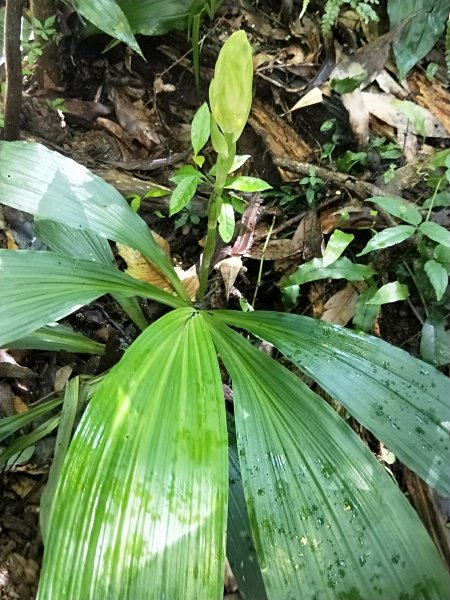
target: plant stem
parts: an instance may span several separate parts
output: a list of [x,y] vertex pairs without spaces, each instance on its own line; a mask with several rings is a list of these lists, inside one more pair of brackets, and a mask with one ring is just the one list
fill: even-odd
[[202,302],[205,295],[210,266],[216,246],[216,236],[218,219],[220,215],[222,203],[222,196],[228,174],[235,157],[236,149],[235,143],[229,141],[228,146],[228,156],[218,155],[216,166],[216,177],[213,191],[210,197],[208,205],[208,219],[206,241],[201,264],[199,288],[197,294],[197,301]]
[[208,219],[206,241],[201,265],[199,289],[197,293],[197,299],[200,303],[204,298],[209,272],[209,270],[216,246],[216,242],[217,220],[220,213],[221,203],[221,195],[217,193],[216,187],[215,187],[210,198],[208,208]]

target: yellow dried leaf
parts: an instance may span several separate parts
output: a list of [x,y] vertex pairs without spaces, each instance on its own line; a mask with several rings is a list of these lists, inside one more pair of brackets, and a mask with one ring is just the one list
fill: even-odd
[[[173,291],[172,287],[166,280],[146,259],[140,252],[131,248],[125,244],[117,243],[117,246],[119,254],[125,261],[127,265],[126,273],[135,278],[146,282],[166,291]],[[160,240],[163,240],[168,249],[167,242],[154,234],[155,239],[162,249],[166,252],[166,248],[160,244]]]

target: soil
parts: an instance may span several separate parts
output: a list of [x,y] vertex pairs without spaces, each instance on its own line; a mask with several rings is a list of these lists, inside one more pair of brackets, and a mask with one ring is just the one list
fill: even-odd
[[[303,177],[276,166],[273,158],[285,156],[314,165],[320,163],[320,150],[331,138],[320,127],[331,119],[340,133],[336,153],[359,149],[342,102],[337,95],[290,115],[285,113],[299,96],[285,90],[306,88],[325,55],[325,49],[315,46],[314,36],[294,34],[278,18],[282,3],[266,2],[239,2],[233,9],[223,6],[213,26],[204,25],[205,38],[201,54],[200,89],[196,90],[187,38],[182,32],[138,40],[147,61],[130,54],[122,45],[102,54],[108,39],[100,35],[80,42],[75,35],[66,35],[58,50],[62,90],[38,90],[32,78],[27,78],[22,115],[22,138],[36,140],[80,161],[116,186],[124,195],[143,194],[150,186],[171,186],[170,177],[183,161],[169,160],[179,155],[189,156],[189,125],[196,109],[207,96],[207,88],[222,40],[236,27],[248,28],[257,56],[266,52],[283,55],[287,66],[264,70],[255,79],[255,102],[249,123],[239,144],[238,153],[252,154],[243,172],[268,180],[279,192],[265,200],[255,232],[254,257],[245,259],[245,267],[234,285],[239,290],[227,299],[220,273],[213,272],[209,302],[215,307],[239,307],[239,296],[251,301],[257,288],[257,308],[283,310],[278,282],[302,261],[320,254],[321,242],[334,215],[352,204],[356,211],[350,226],[356,245],[363,247],[368,237],[365,210],[354,194],[331,180],[318,193],[313,206],[308,205],[297,182]],[[39,532],[39,501],[51,461],[53,436],[37,444],[33,456],[0,475],[0,600],[30,600],[35,598],[42,555],[42,543]],[[105,298],[78,311],[67,320],[76,330],[108,344],[106,356],[101,359],[59,353],[24,351],[10,352],[17,364],[32,371],[0,379],[0,417],[13,415],[55,391],[55,382],[58,376],[101,373],[119,360],[124,348],[139,334],[113,301]],[[202,251],[198,241],[204,236],[206,196],[201,189],[192,202],[193,217],[177,228],[177,217],[169,219],[167,199],[141,200],[140,213],[150,226],[168,241],[175,261],[187,268],[196,263]],[[418,298],[408,303],[385,305],[376,325],[375,334],[417,355],[423,309]],[[294,311],[319,316],[326,302],[345,286],[341,282],[327,281],[308,285]],[[6,247],[12,235],[16,247],[35,247],[33,223],[27,216],[8,209],[5,213],[7,226],[0,231],[0,243]],[[276,234],[273,241],[292,240],[301,221],[309,224],[293,256],[280,251],[282,244],[275,245],[273,258],[266,257],[261,274],[258,255],[271,227]],[[445,524],[449,507],[442,506],[435,494],[425,494],[421,486],[422,515],[434,511]],[[400,484],[414,504],[414,486],[398,462],[393,469]],[[147,119],[148,130],[133,130],[128,121],[137,119],[130,106],[140,100],[141,117]],[[379,442],[354,422],[354,428],[378,456],[384,451]],[[49,105],[48,98],[65,97],[68,110],[62,117]],[[368,167],[357,173],[357,180],[374,183],[379,173]],[[295,52],[311,57],[307,69],[289,60]],[[145,306],[151,320],[158,315],[159,307]],[[126,90],[129,95],[120,107],[117,90]],[[444,535],[439,542],[448,556],[449,538]],[[130,169],[118,165],[125,161],[136,166]],[[206,151],[206,163],[212,164],[213,157]],[[400,257],[389,256],[390,265]]]

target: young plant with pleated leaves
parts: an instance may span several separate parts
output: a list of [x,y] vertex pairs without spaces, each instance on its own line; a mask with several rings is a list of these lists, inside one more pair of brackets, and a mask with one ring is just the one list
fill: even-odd
[[[268,311],[219,311],[191,304],[171,265],[142,220],[113,188],[73,161],[34,143],[0,142],[0,197],[3,204],[24,210],[68,234],[54,251],[0,250],[0,344],[9,345],[19,338],[58,347],[66,330],[51,338],[49,324],[108,292],[123,298],[148,297],[173,309],[143,331],[112,370],[97,385],[70,443],[60,472],[59,464],[43,505],[45,550],[38,600],[83,599],[95,600],[196,599],[220,600],[223,593],[223,568],[227,553],[245,597],[251,600],[362,598],[443,599],[449,590],[450,579],[438,552],[419,519],[386,470],[342,418],[298,377],[258,348],[264,338],[333,397],[441,495],[450,493],[448,409],[449,381],[442,373],[384,341],[302,316]],[[170,285],[170,292],[136,280],[97,258],[105,239],[120,242],[140,251]],[[229,373],[232,385],[236,436],[228,432],[219,358]],[[78,389],[74,382],[65,394],[66,424],[71,422]],[[73,258],[73,241],[82,232],[93,253]],[[17,431],[17,425],[9,421],[4,432]],[[218,131],[226,140],[229,130]]]

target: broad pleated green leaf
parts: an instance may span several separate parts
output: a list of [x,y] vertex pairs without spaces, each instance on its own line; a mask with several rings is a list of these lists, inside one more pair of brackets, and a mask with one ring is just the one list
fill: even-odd
[[27,335],[51,321],[60,319],[82,306],[107,293],[117,293],[125,295],[140,295],[173,307],[183,305],[183,300],[149,284],[137,280],[117,270],[90,261],[78,260],[52,252],[41,252],[25,250],[20,251],[0,250],[0,346]]
[[226,421],[219,367],[208,329],[201,316],[192,309],[185,308],[171,312],[149,327],[133,344],[122,359],[105,378],[86,411],[70,447],[53,506],[38,596],[39,600],[57,600],[73,598],[91,600],[159,600],[192,599],[218,600],[222,598],[228,478]]
[[[108,266],[116,266],[115,260],[111,249],[108,240],[89,230],[82,230],[67,226],[60,222],[38,219],[36,225],[36,235],[50,248],[56,252],[77,258],[88,260],[92,260]],[[132,297],[127,297],[115,294],[113,297],[139,328],[143,330],[147,327],[148,323],[136,298]]]
[[142,56],[142,53],[134,37],[132,28],[120,6],[115,0],[95,0],[95,3],[90,0],[72,0],[73,6],[82,16],[101,30],[114,38],[124,42]]
[[34,349],[59,351],[63,350],[68,352],[79,353],[104,354],[105,346],[86,337],[79,333],[74,332],[71,328],[57,323],[51,323],[21,338],[8,343],[8,348],[13,349]]
[[330,406],[290,372],[230,329],[212,319],[214,330],[214,342],[232,378],[239,457],[252,530],[266,588],[269,599],[333,600],[337,598],[368,600],[379,598],[387,599],[442,600],[450,588],[450,578],[438,552],[416,514],[386,471],[351,429]]
[[450,472],[448,468],[450,441],[450,380],[434,368],[403,351],[377,338],[306,317],[277,312],[259,311],[245,314],[231,311],[215,311],[212,316],[225,322],[245,329],[269,341],[340,403],[408,466],[443,495],[450,495]]
[[182,298],[188,299],[185,291],[169,260],[156,243],[146,224],[137,214],[132,211],[125,200],[116,189],[74,161],[39,144],[17,141],[19,142],[0,142],[0,203],[25,211],[41,219],[47,219],[58,222],[73,228],[88,229],[103,237],[124,243],[140,251],[164,276]]

